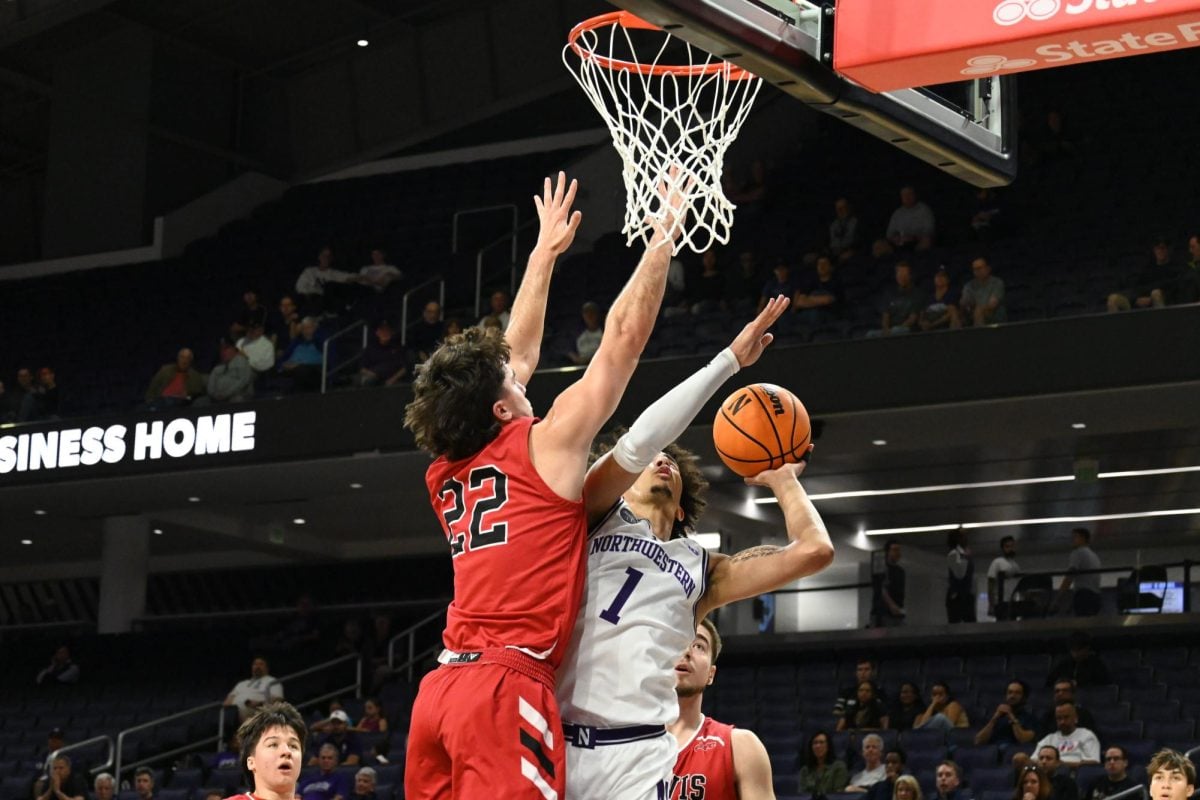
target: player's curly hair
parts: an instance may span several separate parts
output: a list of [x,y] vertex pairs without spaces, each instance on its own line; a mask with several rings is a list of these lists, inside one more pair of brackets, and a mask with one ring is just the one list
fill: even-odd
[[[699,456],[673,442],[661,450],[674,460],[679,468],[682,485],[682,495],[679,499],[679,503],[684,513],[684,519],[674,521],[671,539],[683,538],[692,533],[707,504],[705,496],[710,485],[698,467]],[[595,440],[589,455],[589,466],[610,450],[626,429],[622,427],[614,430],[608,436]]]
[[499,331],[470,328],[447,339],[416,371],[413,401],[406,407],[404,425],[414,433],[417,445],[434,456],[446,455],[453,462],[478,452],[498,435],[501,427],[492,410],[506,377],[505,367],[510,357],[509,346]]

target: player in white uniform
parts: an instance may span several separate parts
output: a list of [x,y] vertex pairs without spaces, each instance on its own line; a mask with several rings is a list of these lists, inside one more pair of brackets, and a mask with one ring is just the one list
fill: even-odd
[[772,338],[767,329],[788,306],[787,298],[776,298],[712,362],[654,403],[589,471],[584,494],[589,515],[588,568],[583,601],[568,651],[560,670],[557,690],[567,743],[567,800],[666,800],[678,747],[664,727],[679,717],[674,664],[694,639],[697,621],[721,605],[770,591],[824,568],[832,559],[834,549],[823,524],[797,480],[804,464],[793,464],[747,479],[748,483],[771,487],[787,522],[789,545],[755,547],[732,556],[708,554],[686,536],[701,512],[706,484],[690,453],[671,444],[720,386],[740,368],[754,363]]

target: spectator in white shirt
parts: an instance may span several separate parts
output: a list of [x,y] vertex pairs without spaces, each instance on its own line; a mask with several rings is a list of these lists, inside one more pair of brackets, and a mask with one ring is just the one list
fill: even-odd
[[346,306],[348,294],[345,290],[346,285],[362,283],[362,278],[357,275],[333,268],[333,250],[327,246],[318,251],[318,264],[304,269],[296,280],[295,290],[303,299],[310,312],[333,314]]
[[270,675],[267,661],[261,657],[257,657],[252,661],[251,677],[236,684],[224,701],[225,707],[233,706],[238,709],[239,719],[244,721],[255,713],[256,709],[270,701],[283,699],[284,693],[282,684]]
[[384,293],[388,286],[402,277],[402,273],[400,269],[388,263],[385,251],[377,248],[371,251],[371,263],[359,269],[359,275],[365,285],[370,287],[377,293]]
[[247,358],[252,369],[257,373],[264,373],[273,369],[275,362],[275,346],[264,334],[262,323],[251,323],[247,330],[247,334],[236,342],[236,346]]
[[1000,541],[1001,554],[992,561],[987,572],[988,598],[988,614],[999,620],[1007,619],[1009,615],[1008,603],[1001,593],[1001,577],[1003,577],[1005,594],[1010,597],[1015,586],[1016,580],[1021,574],[1021,570],[1015,558],[1016,552],[1015,539],[1011,536],[1006,536]]
[[930,207],[918,199],[916,191],[912,186],[904,186],[900,191],[901,205],[892,213],[887,230],[887,238],[896,248],[923,251],[932,247],[936,228],[935,217]]
[[1078,726],[1078,717],[1074,703],[1067,702],[1056,705],[1055,712],[1057,730],[1044,737],[1037,745],[1038,750],[1044,747],[1054,747],[1058,750],[1062,762],[1074,768],[1082,765],[1099,764],[1101,756],[1100,744],[1094,732]]
[[509,307],[510,305],[510,298],[508,292],[502,289],[497,289],[490,295],[490,310],[480,322],[480,327],[485,327],[484,322],[492,318],[499,322],[500,331],[506,331],[509,323],[510,315]]

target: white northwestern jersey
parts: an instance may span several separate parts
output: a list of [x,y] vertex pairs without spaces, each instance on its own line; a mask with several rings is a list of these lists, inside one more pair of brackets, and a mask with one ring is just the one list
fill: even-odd
[[557,694],[563,721],[602,728],[667,724],[678,718],[675,666],[695,638],[695,609],[705,585],[708,556],[704,548],[686,538],[661,542],[646,520],[641,519],[621,500],[589,534],[587,571],[582,602],[569,647],[559,671]]

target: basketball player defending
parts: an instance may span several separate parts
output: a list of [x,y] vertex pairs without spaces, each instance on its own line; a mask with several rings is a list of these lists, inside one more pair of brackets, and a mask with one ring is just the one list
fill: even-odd
[[694,641],[676,665],[676,691],[679,701],[679,718],[668,727],[679,747],[669,800],[774,800],[773,780],[769,757],[762,743],[753,732],[716,721],[700,713],[704,689],[713,683],[716,673],[716,663],[722,647],[720,636],[712,622],[705,617],[697,627]]
[[669,787],[677,746],[664,727],[679,716],[673,665],[694,638],[697,621],[719,606],[771,591],[825,568],[833,558],[833,546],[820,517],[797,480],[804,464],[790,464],[746,479],[747,484],[768,486],[774,493],[785,518],[789,543],[785,546],[763,545],[733,555],[709,554],[685,536],[702,511],[705,482],[690,454],[672,443],[716,390],[741,367],[754,363],[772,338],[767,329],[789,304],[785,297],[775,298],[713,361],[650,406],[589,472],[584,495],[589,518],[588,563],[583,602],[561,673],[558,693],[568,745],[568,800],[663,800]]
[[542,227],[512,312],[507,339],[475,328],[447,340],[419,370],[404,423],[414,432],[417,444],[437,457],[425,475],[430,497],[449,543],[455,575],[454,600],[448,608],[441,667],[423,678],[412,712],[404,790],[408,800],[497,797],[553,800],[564,795],[564,756],[554,678],[577,614],[585,562],[586,514],[581,497],[591,441],[617,405],[651,331],[660,306],[682,197],[668,192],[652,243],[611,309],[600,346],[581,379],[558,396],[545,419],[535,418],[523,386],[537,366],[548,288],[555,259],[571,245],[581,217],[570,209],[578,186],[560,173],[556,186],[547,178],[542,196],[534,198]]

